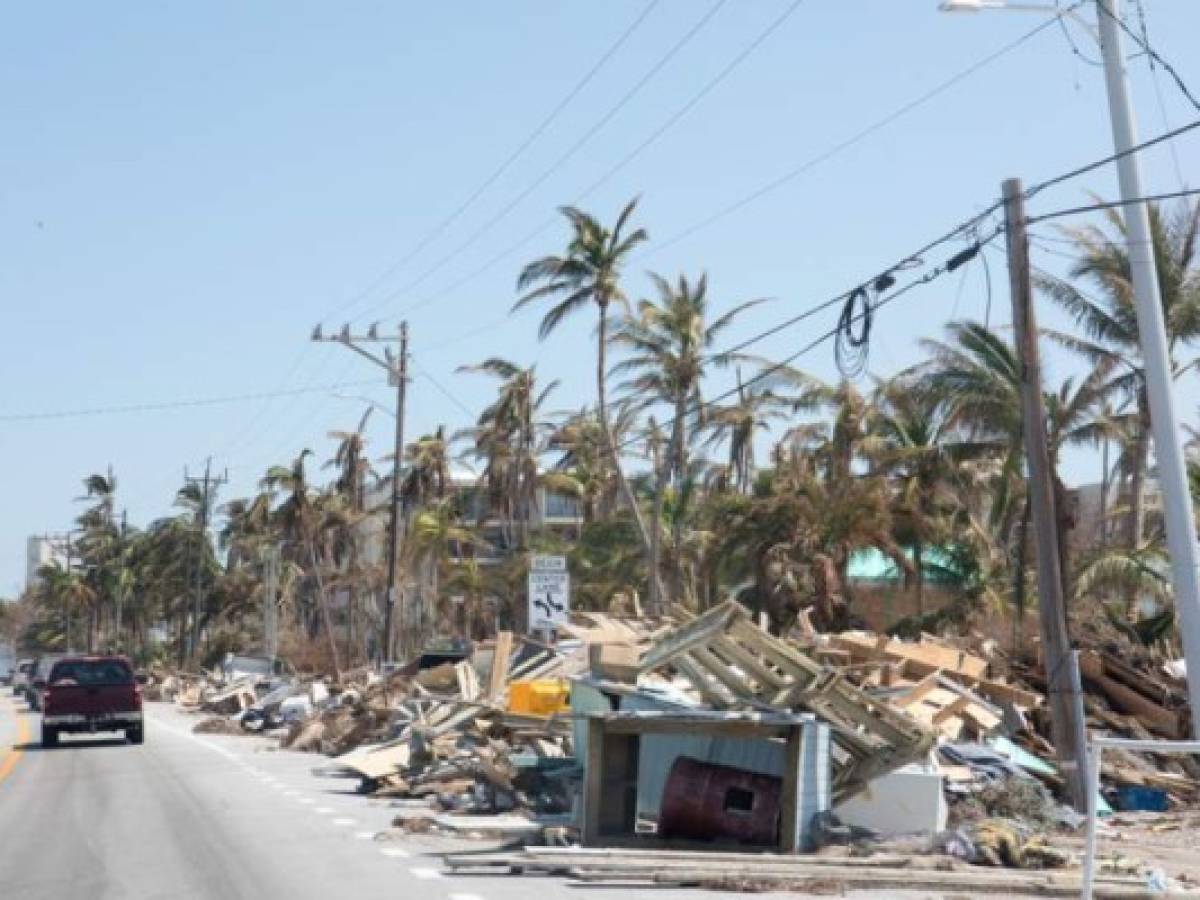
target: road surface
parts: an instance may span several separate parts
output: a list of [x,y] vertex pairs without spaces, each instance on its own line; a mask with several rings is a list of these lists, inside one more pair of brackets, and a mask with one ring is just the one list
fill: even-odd
[[[311,769],[322,757],[273,749],[271,741],[255,737],[192,734],[197,719],[165,704],[147,704],[146,744],[134,748],[116,736],[99,740],[67,735],[54,751],[40,748],[40,718],[0,689],[0,897],[18,900],[271,900],[361,900],[411,898],[438,900],[528,900],[533,891],[539,900],[647,897],[656,900],[712,900],[723,895],[697,891],[583,887],[549,877],[457,876],[442,872],[439,854],[480,845],[388,830],[396,811],[389,802],[354,795],[351,781],[313,777]],[[854,893],[859,898],[903,895]]]

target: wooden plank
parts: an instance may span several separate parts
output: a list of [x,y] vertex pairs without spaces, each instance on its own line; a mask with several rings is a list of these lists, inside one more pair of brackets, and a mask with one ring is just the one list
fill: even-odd
[[658,642],[643,658],[642,665],[643,672],[656,668],[672,660],[692,647],[705,645],[718,635],[724,632],[731,622],[746,615],[745,609],[733,601],[728,601],[679,628]]
[[940,671],[931,673],[902,693],[889,698],[892,705],[901,708],[906,708],[921,701],[939,685]]
[[721,656],[735,664],[759,683],[761,691],[769,688],[780,689],[788,684],[786,677],[770,667],[728,636],[722,636],[715,641],[711,649]]
[[878,656],[906,660],[918,675],[941,669],[971,678],[985,678],[989,661],[960,650],[932,644],[915,644],[873,635],[850,632],[830,636],[831,644],[847,651],[856,657],[870,659]]
[[960,695],[947,705],[942,707],[935,712],[932,720],[934,725],[940,725],[949,719],[956,717],[968,707],[971,703],[970,697]]
[[478,676],[472,664],[467,659],[455,664],[455,674],[460,696],[464,701],[474,701],[478,699],[481,693],[481,688]]
[[705,702],[719,709],[728,707],[732,705],[730,699],[726,697],[713,686],[704,670],[687,656],[681,656],[672,660],[672,664],[689,680]]
[[732,696],[738,699],[749,701],[754,699],[755,693],[747,678],[738,674],[706,647],[697,646],[692,648],[687,655],[698,665],[708,672],[728,690]]
[[494,647],[493,657],[488,686],[487,697],[493,700],[498,699],[506,689],[513,647],[513,633],[509,631],[500,631],[497,635]]

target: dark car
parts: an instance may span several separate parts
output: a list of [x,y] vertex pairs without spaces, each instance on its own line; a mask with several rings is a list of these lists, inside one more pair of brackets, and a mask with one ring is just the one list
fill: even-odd
[[143,703],[142,690],[127,659],[116,656],[77,656],[60,659],[51,670],[42,694],[42,744],[47,747],[56,746],[61,733],[123,731],[128,742],[139,744],[144,743]]
[[55,664],[68,654],[46,654],[36,657],[29,673],[28,683],[25,688],[25,698],[31,710],[40,711],[42,704],[42,695],[49,675]]

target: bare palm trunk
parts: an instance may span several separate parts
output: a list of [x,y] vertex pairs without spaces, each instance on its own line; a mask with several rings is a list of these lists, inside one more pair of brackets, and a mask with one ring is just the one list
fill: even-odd
[[340,683],[342,679],[339,655],[327,602],[326,594],[320,568],[315,549],[314,542],[309,541],[309,553],[317,588],[317,600],[323,620],[331,654],[336,682]]
[[1099,542],[1101,550],[1107,549],[1108,527],[1108,501],[1110,486],[1109,462],[1110,446],[1109,440],[1105,437],[1102,447],[1102,469],[1100,507],[1100,529]]
[[648,609],[652,615],[662,614],[663,598],[660,592],[660,580],[653,576],[661,571],[661,526],[668,472],[668,467],[661,458],[659,447],[659,436],[656,423],[652,417],[650,421],[651,435],[651,458],[655,478],[654,485],[654,503],[651,538],[649,570],[651,574],[649,578]]
[[1144,389],[1139,392],[1137,433],[1134,442],[1130,491],[1130,510],[1128,522],[1127,541],[1130,550],[1135,550],[1141,545],[1145,532],[1145,478],[1149,454],[1149,420],[1148,403]]
[[923,618],[925,612],[924,595],[924,563],[923,543],[919,539],[914,543],[913,554],[913,563],[915,570],[913,576],[915,580],[915,595],[918,619]]
[[[607,414],[606,390],[607,326],[607,302],[598,303],[600,314],[598,332],[597,374],[597,389],[598,411],[602,440],[622,496],[633,517],[648,565],[652,558],[651,535],[631,486],[624,474],[612,436]],[[664,593],[659,573],[652,570],[648,576],[657,582],[657,589],[661,597]]]
[[671,450],[674,473],[675,499],[676,507],[672,527],[672,539],[674,558],[674,564],[671,569],[671,587],[673,600],[679,603],[683,594],[683,501],[687,454],[685,422],[687,403],[687,396],[676,397]]

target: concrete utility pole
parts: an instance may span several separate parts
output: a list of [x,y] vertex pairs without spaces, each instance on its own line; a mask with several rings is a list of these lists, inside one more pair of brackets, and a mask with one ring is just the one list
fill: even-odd
[[[1187,678],[1191,710],[1200,712],[1200,562],[1197,550],[1197,536],[1184,456],[1172,390],[1172,371],[1147,205],[1136,198],[1144,197],[1138,155],[1129,151],[1137,144],[1136,126],[1130,101],[1122,34],[1119,19],[1122,14],[1122,0],[1096,0],[1099,30],[1115,151],[1124,154],[1117,163],[1139,335],[1160,489],[1162,494],[1178,624],[1187,662]],[[1200,714],[1193,714],[1193,735],[1200,738]]]
[[[314,341],[335,342],[340,343],[386,370],[391,384],[397,388],[395,439],[391,491],[387,581],[385,611],[381,648],[381,662],[391,661],[393,649],[392,642],[393,621],[396,602],[400,542],[402,527],[400,477],[403,459],[406,392],[408,380],[408,322],[401,322],[398,335],[379,335],[377,325],[372,325],[365,335],[352,335],[348,323],[335,335],[324,335],[318,324],[310,337]],[[385,345],[383,358],[357,345],[364,343],[387,343],[397,342],[400,347],[398,355]]]
[[1071,668],[1074,658],[1068,636],[1054,488],[1046,430],[1046,416],[1041,382],[1036,320],[1033,308],[1023,189],[1018,178],[1003,182],[1009,275],[1016,346],[1020,369],[1021,410],[1029,475],[1028,501],[1032,510],[1036,548],[1042,657],[1045,669],[1054,742],[1073,805],[1080,812],[1087,811],[1086,778],[1082,767],[1086,759],[1086,738],[1072,688]]
[[202,603],[204,549],[206,541],[211,502],[218,487],[228,482],[227,472],[215,478],[211,472],[211,456],[207,459],[203,476],[189,476],[185,468],[184,479],[186,484],[199,484],[201,489],[201,501],[198,513],[198,543],[193,572],[193,587],[194,591],[192,624],[190,644],[190,655],[195,658],[199,652],[201,607]]

